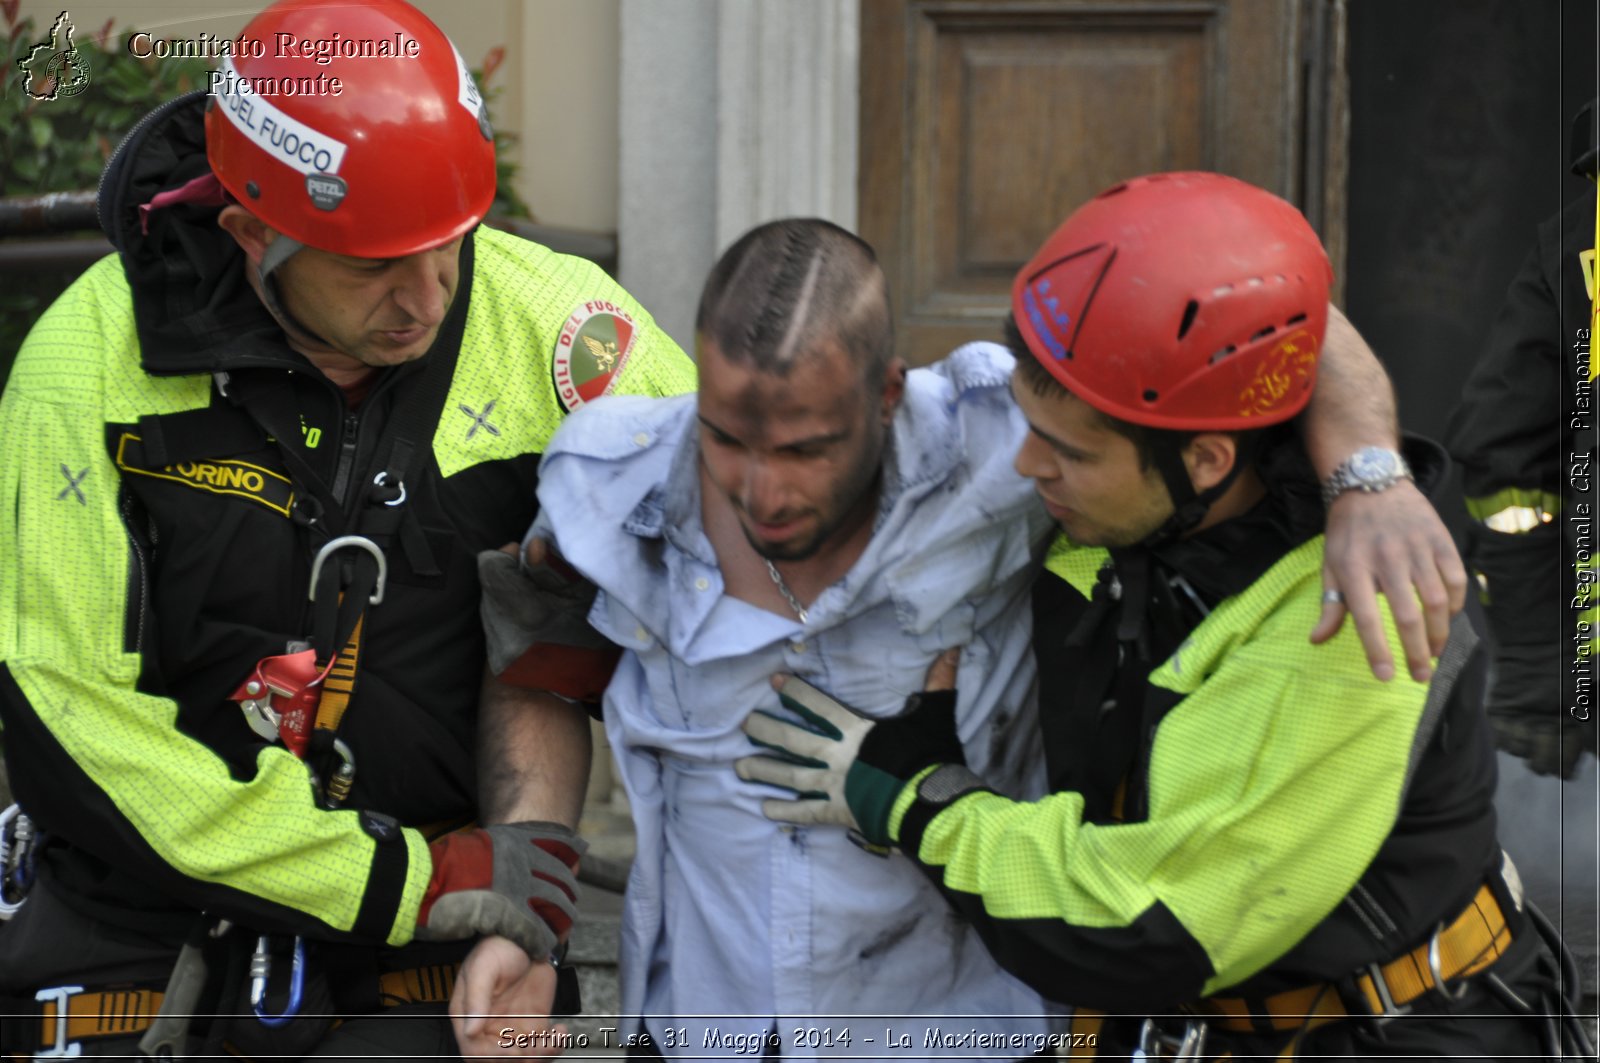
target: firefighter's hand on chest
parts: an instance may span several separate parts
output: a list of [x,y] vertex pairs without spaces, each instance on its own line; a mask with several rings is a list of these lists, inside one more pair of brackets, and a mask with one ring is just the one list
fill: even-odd
[[907,783],[924,768],[937,764],[966,764],[955,726],[957,648],[942,653],[930,670],[924,691],[909,697],[902,715],[880,721],[866,717],[795,676],[774,676],[773,683],[783,706],[799,718],[799,723],[757,709],[741,725],[752,741],[770,752],[737,760],[735,770],[741,778],[793,792],[793,799],[764,799],[762,812],[771,820],[799,824],[838,824],[855,833],[870,846],[882,849],[890,844],[889,819],[896,798]]

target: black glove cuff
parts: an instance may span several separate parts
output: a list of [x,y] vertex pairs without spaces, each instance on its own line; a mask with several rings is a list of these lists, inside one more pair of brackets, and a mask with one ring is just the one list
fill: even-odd
[[908,779],[930,764],[966,764],[965,754],[956,731],[957,690],[917,692],[908,698],[902,715],[877,722],[866,736],[858,753],[858,760],[899,779]]

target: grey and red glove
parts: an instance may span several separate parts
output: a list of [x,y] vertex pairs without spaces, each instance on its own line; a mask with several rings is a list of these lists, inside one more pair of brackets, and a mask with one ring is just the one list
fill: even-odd
[[430,844],[434,869],[418,915],[416,938],[423,940],[457,940],[496,934],[514,941],[535,961],[549,957],[566,937],[577,915],[577,868],[586,844],[570,829],[554,822],[522,822],[496,825],[450,834]]
[[516,555],[490,549],[477,555],[482,592],[481,610],[490,670],[501,682],[514,686],[549,691],[580,702],[599,702],[620,657],[620,651],[588,624],[587,617],[596,596],[596,588],[568,565],[547,544],[543,563],[526,567]]

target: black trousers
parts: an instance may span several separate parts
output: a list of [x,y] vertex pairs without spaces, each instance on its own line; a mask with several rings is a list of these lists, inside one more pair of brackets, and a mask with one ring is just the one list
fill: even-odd
[[[457,1059],[459,1055],[444,1001],[397,1003],[380,995],[378,978],[384,971],[436,968],[460,961],[471,942],[415,945],[396,950],[307,943],[303,998],[296,1016],[281,1027],[269,1028],[257,1019],[250,1006],[249,962],[257,937],[236,929],[206,944],[207,982],[186,1040],[189,1054],[254,1058]],[[163,992],[172,973],[184,937],[170,932],[147,934],[90,917],[74,909],[42,876],[15,917],[0,927],[0,996],[7,1000],[0,1029],[0,1056],[13,1052],[27,1059],[41,1048],[77,1046],[78,1054],[97,1057],[137,1057],[140,1034],[67,1038],[64,1044],[45,1043],[35,998],[39,991],[78,987],[92,993],[120,986]],[[291,941],[276,937],[266,1010],[274,1016],[284,1011],[291,965]],[[556,1007],[576,1012],[576,977],[568,970]],[[32,1022],[18,1015],[30,1007],[36,1016]]]

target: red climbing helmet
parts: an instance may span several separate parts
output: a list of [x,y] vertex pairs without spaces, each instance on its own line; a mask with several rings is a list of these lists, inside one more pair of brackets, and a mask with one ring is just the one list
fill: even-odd
[[1156,428],[1184,430],[1238,430],[1262,427],[1295,416],[1309,401],[1326,326],[1331,268],[1320,241],[1300,212],[1282,199],[1243,181],[1214,173],[1188,172],[1143,176],[1108,189],[1071,214],[1013,281],[1012,312],[1030,352],[1072,393],[1113,418]]
[[432,248],[464,234],[488,212],[496,187],[495,151],[485,104],[459,52],[429,18],[400,0],[282,0],[256,16],[237,39],[243,43],[213,76],[206,118],[207,157],[213,171],[235,199],[271,227],[305,245],[336,253],[369,258],[393,258]]

